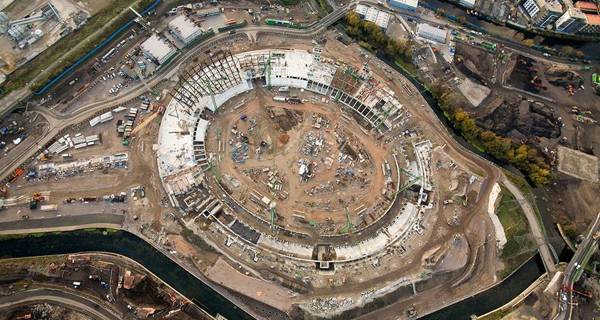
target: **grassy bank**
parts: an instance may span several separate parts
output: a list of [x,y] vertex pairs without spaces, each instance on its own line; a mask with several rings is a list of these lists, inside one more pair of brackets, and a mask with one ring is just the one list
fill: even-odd
[[[121,1],[115,1],[109,6],[99,12],[88,20],[88,22],[80,29],[64,37],[30,61],[9,75],[3,86],[6,93],[29,85],[32,90],[37,90],[49,80],[57,75],[72,64],[78,59],[96,46],[118,28],[125,23],[134,17],[133,13],[128,12],[128,7],[137,2],[133,7],[137,9],[144,8],[154,1],[152,0],[125,0]],[[50,70],[45,70],[56,61],[61,61]],[[81,43],[86,43],[76,50],[68,52]],[[95,31],[105,28],[101,34],[94,35]],[[44,75],[37,78],[40,74]]]
[[500,273],[501,278],[504,278],[508,275],[523,263],[529,259],[535,250],[535,244],[529,233],[529,229],[527,220],[518,202],[508,189],[502,188],[500,201],[496,213],[504,229],[507,241],[500,255],[500,258],[504,264],[504,268]]

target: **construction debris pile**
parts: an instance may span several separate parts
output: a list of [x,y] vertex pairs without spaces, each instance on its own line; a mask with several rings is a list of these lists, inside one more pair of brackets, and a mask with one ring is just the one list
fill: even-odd
[[308,195],[313,195],[325,193],[330,193],[334,191],[335,190],[334,185],[330,182],[332,181],[327,181],[327,183],[321,184],[314,186],[310,189],[304,192]]
[[244,142],[238,142],[233,145],[231,155],[232,160],[236,163],[241,164],[239,163],[244,163],[248,158],[248,143]]
[[303,120],[303,113],[299,111],[295,111],[284,108],[278,108],[271,106],[266,106],[265,108],[269,116],[273,121],[277,129],[281,131],[286,132],[294,128],[297,124]]
[[549,83],[555,86],[562,87],[570,94],[568,95],[573,95],[575,91],[582,87],[584,82],[582,77],[576,72],[565,68],[559,67],[550,67],[545,72],[545,76]]
[[330,298],[326,298],[324,299],[320,298],[316,298],[312,300],[308,307],[313,311],[317,313],[322,312],[329,312],[348,307],[354,304],[354,300],[349,297],[339,299],[335,297]]
[[289,193],[285,189],[286,181],[284,176],[280,174],[278,170],[272,168],[266,167],[261,169],[259,168],[252,168],[243,170],[243,173],[257,183],[261,183],[267,186],[270,191],[276,194],[282,200],[287,199]]
[[304,182],[308,181],[309,179],[313,177],[313,172],[317,165],[316,162],[305,159],[300,159],[298,162],[298,166],[299,168],[298,173],[301,178],[301,181]]
[[324,149],[325,141],[322,133],[320,132],[316,133],[311,130],[304,138],[304,142],[301,148],[302,153],[307,156],[311,156],[316,157]]
[[119,153],[112,155],[95,157],[87,160],[83,160],[63,163],[45,163],[38,166],[38,177],[41,178],[55,177],[56,179],[83,174],[110,168],[127,168],[128,162],[128,153]]

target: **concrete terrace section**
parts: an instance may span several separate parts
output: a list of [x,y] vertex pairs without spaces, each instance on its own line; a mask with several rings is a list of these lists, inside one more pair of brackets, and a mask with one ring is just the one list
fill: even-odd
[[[391,90],[384,86],[375,88],[367,81],[362,82],[352,93],[344,92],[333,86],[332,81],[336,72],[345,68],[314,58],[313,54],[303,50],[258,50],[231,55],[224,54],[212,64],[220,66],[218,72],[212,72],[212,65],[203,65],[180,79],[179,88],[175,89],[174,98],[166,109],[159,132],[157,158],[159,173],[172,205],[179,208],[183,204],[180,197],[193,187],[202,184],[205,175],[198,168],[205,159],[204,152],[198,159],[197,147],[205,145],[202,132],[208,128],[207,123],[199,116],[205,108],[214,113],[226,102],[236,96],[254,89],[254,84],[262,82],[277,87],[290,87],[303,89],[328,97],[353,110],[381,133],[394,126],[392,122],[403,109]],[[408,236],[410,231],[420,232],[419,222],[424,214],[419,199],[417,203],[407,203],[387,214],[397,215],[388,225],[381,226],[374,235],[353,245],[335,245],[338,259],[330,262],[348,262],[374,256],[392,245],[398,245],[398,241]],[[229,224],[216,219],[220,231],[230,235],[241,242],[288,258],[307,262],[312,261],[313,244],[287,242],[255,230],[236,218]],[[424,189],[432,190],[429,168],[431,147],[429,140],[415,145],[419,174],[424,179]],[[200,202],[199,209],[206,209],[204,215],[210,218],[224,206],[211,196]],[[240,210],[241,204],[229,205],[230,199],[226,205]],[[194,134],[180,134],[183,132],[194,132]],[[395,205],[393,200],[388,211]],[[254,214],[254,218],[263,220]]]

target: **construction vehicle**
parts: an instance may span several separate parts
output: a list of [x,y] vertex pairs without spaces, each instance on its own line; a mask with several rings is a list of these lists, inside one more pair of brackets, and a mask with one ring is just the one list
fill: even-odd
[[34,210],[38,209],[39,203],[45,199],[40,192],[36,192],[34,193],[33,194],[31,200],[29,204],[30,210]]
[[587,291],[579,291],[573,288],[574,287],[563,286],[562,290],[566,292],[572,292],[588,298],[591,299],[593,298],[593,294],[591,292]]
[[9,178],[9,182],[13,182],[18,179],[17,178],[25,173],[24,169],[20,167],[18,167],[11,175]]

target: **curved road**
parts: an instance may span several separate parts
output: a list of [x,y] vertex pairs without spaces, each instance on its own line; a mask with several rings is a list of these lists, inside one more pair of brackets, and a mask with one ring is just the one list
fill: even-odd
[[96,319],[107,320],[119,320],[124,319],[122,315],[103,305],[96,303],[81,296],[66,291],[55,289],[34,289],[11,294],[13,295],[0,297],[0,309],[4,309],[13,308],[25,305],[39,303],[43,303],[47,302],[57,304],[83,313]]

